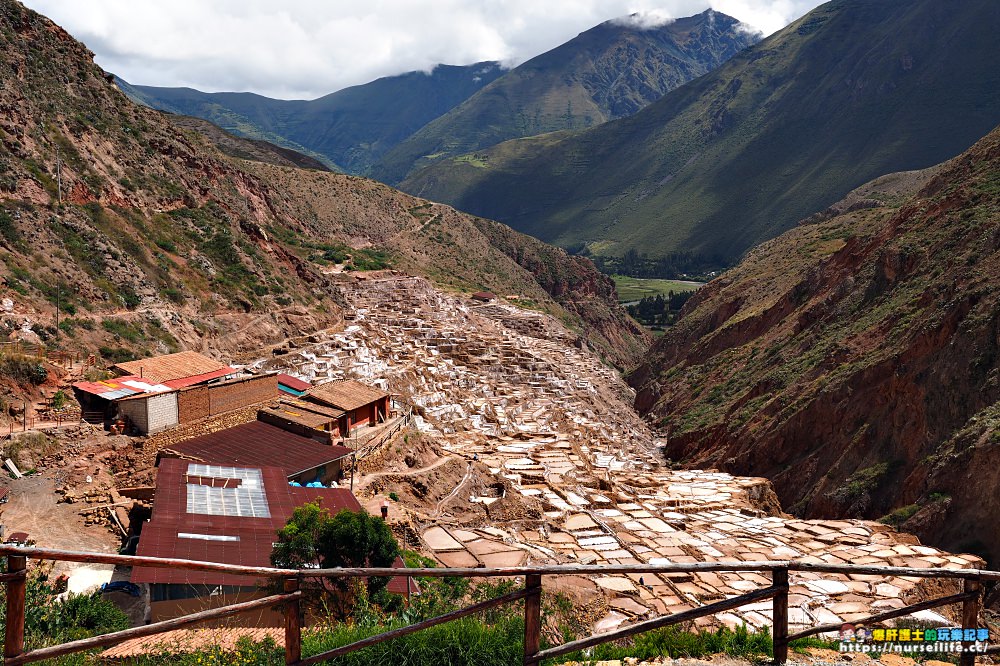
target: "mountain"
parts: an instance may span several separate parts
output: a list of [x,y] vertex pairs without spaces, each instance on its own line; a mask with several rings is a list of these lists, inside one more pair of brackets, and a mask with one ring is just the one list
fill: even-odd
[[[56,25],[12,0],[0,0],[0,173],[0,288],[5,302],[0,325],[3,333],[119,360],[139,354],[188,348],[239,358],[256,355],[268,345],[342,324],[341,309],[330,297],[337,281],[351,280],[351,270],[390,268],[426,276],[445,289],[465,291],[488,289],[502,295],[517,295],[528,305],[560,318],[609,359],[625,366],[637,361],[646,344],[645,334],[617,306],[613,284],[589,263],[499,225],[402,193],[369,179],[235,158],[220,151],[198,131],[173,125],[186,121],[134,104],[114,86],[112,77],[93,63],[93,54]],[[228,152],[273,162],[279,159],[256,143],[230,139]]]
[[498,62],[481,62],[466,66],[437,65],[430,73],[416,72],[381,78],[366,84],[347,88],[314,100],[278,100],[251,93],[206,93],[188,88],[167,88],[129,84],[119,79],[120,88],[137,102],[156,109],[206,119],[228,131],[245,137],[264,140],[324,160],[329,166],[364,175],[375,160],[425,124],[451,109],[504,73]]
[[1000,133],[999,129],[941,168],[886,176],[868,184],[837,205],[752,251],[740,264],[698,291],[684,307],[679,323],[656,342],[646,361],[629,379],[638,392],[637,407],[663,429],[668,457],[700,469],[713,465],[738,474],[770,477],[783,504],[799,516],[861,516],[882,519],[919,535],[926,542],[956,550],[971,549],[995,563],[1000,560],[999,500],[995,490],[1000,483],[1000,220]]
[[754,245],[792,227],[800,219],[835,202],[860,185],[883,174],[927,167],[959,154],[1000,123],[1000,69],[994,66],[1000,4],[987,0],[944,3],[933,0],[835,0],[825,4],[706,75],[675,90],[634,115],[581,132],[506,142],[468,157],[443,160],[403,180],[401,189],[505,222],[519,230],[566,247],[584,244],[595,254],[621,257],[629,248],[659,256],[675,250],[691,251],[723,265],[734,261]]
[[373,171],[373,176],[390,183],[402,181],[409,172],[432,161],[479,150],[512,139],[561,130],[583,129],[632,114],[686,82],[711,71],[743,49],[759,41],[760,35],[747,30],[736,19],[711,10],[657,26],[646,26],[638,15],[604,22],[556,48],[534,58],[504,74],[452,110],[433,121],[387,153]]

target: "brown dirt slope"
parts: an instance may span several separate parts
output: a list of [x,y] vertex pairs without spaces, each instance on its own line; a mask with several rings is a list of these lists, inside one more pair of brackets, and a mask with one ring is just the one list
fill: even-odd
[[737,474],[771,477],[783,505],[803,516],[863,516],[903,522],[930,543],[952,550],[973,550],[995,561],[1000,552],[996,527],[998,466],[989,464],[997,438],[995,408],[1000,392],[1000,129],[940,169],[881,178],[827,212],[753,251],[741,264],[700,290],[687,305],[679,324],[655,345],[648,360],[629,380],[638,389],[637,406],[665,430],[667,456],[693,466],[717,465]]
[[[638,361],[644,334],[620,314],[606,290],[586,287],[605,281],[591,266],[520,235],[513,243],[584,276],[563,293],[549,292],[506,246],[498,248],[477,219],[406,196],[370,180],[246,161],[223,154],[200,133],[177,128],[162,115],[131,103],[93,62],[91,53],[58,26],[11,0],[0,0],[0,164],[0,295],[14,300],[14,312],[4,323],[9,331],[27,320],[48,344],[103,349],[106,355],[117,356],[191,348],[234,354],[340,323],[340,308],[327,297],[332,280],[350,279],[331,268],[345,262],[362,269],[393,266],[425,275],[442,284],[469,291],[487,287],[499,293],[523,295],[534,306],[560,316],[623,367]],[[54,328],[57,300],[63,316],[61,333]],[[587,310],[572,305],[579,299],[590,299]]]

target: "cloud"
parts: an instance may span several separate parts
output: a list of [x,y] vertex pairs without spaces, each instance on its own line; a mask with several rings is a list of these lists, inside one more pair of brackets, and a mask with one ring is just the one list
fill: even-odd
[[629,27],[637,28],[643,30],[647,30],[660,27],[673,22],[676,18],[661,10],[651,10],[653,11],[635,12],[626,16],[620,17],[613,19],[613,23]]
[[291,0],[281,3],[265,0],[24,0],[26,5],[50,17],[94,50],[99,65],[133,83],[166,86],[187,86],[209,91],[251,91],[280,98],[311,98],[383,76],[417,70],[430,71],[437,63],[466,64],[494,59],[514,66],[610,18],[635,16],[640,25],[700,13],[709,5],[769,35],[818,4],[819,0],[519,0]]

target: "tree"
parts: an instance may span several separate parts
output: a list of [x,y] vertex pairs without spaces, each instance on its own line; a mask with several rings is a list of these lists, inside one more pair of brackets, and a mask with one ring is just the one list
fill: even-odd
[[[299,569],[349,567],[391,567],[400,553],[399,546],[385,522],[362,511],[341,510],[333,516],[316,501],[296,508],[288,522],[278,533],[278,540],[272,548],[271,561],[275,567]],[[370,577],[363,586],[360,579],[322,579],[322,590],[337,597],[342,614],[346,615],[363,588],[369,599],[382,596],[390,577]]]

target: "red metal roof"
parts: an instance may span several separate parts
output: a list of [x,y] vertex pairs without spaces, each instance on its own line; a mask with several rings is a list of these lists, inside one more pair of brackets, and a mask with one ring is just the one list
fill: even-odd
[[260,421],[255,421],[171,445],[165,450],[186,458],[191,458],[211,463],[241,467],[273,466],[281,468],[288,477],[351,455],[353,450],[343,446],[322,444],[316,440],[287,431],[279,427]]
[[[260,518],[189,513],[187,505],[187,472],[190,461],[164,458],[159,467],[152,519],[143,526],[137,551],[137,555],[207,561],[250,566],[270,566],[270,554],[279,529],[284,526],[296,507],[318,499],[323,507],[334,513],[343,509],[358,511],[364,510],[349,490],[341,488],[296,488],[289,486],[283,470],[275,467],[260,467],[270,518]],[[138,567],[133,570],[131,582],[253,586],[254,578],[217,572],[200,572],[169,568]],[[211,537],[235,537],[239,540],[224,541],[198,538],[181,538],[178,534],[190,534]]]
[[311,383],[304,381],[285,373],[281,373],[277,375],[278,383],[300,392],[306,391],[314,386]]

